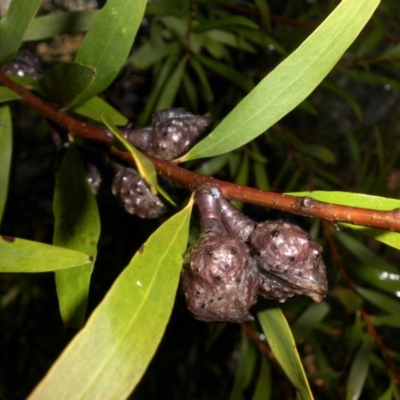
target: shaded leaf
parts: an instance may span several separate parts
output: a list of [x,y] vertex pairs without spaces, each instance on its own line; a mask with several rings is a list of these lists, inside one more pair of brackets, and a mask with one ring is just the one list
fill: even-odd
[[395,314],[400,315],[400,302],[394,298],[378,292],[368,289],[360,287],[356,287],[356,290],[360,295],[371,303],[383,310],[391,314]]
[[94,96],[87,101],[80,105],[74,108],[74,112],[83,116],[90,118],[95,121],[102,122],[102,114],[108,115],[115,125],[119,126],[123,126],[128,123],[128,119],[117,110],[104,100],[100,97]]
[[21,96],[12,90],[6,87],[0,86],[0,103],[16,100],[19,100]]
[[83,11],[61,12],[53,13],[33,19],[23,36],[23,41],[35,41],[44,40],[59,35],[70,33],[87,31],[100,11],[98,10],[81,10]]
[[77,267],[90,264],[92,260],[90,256],[81,252],[37,242],[6,236],[0,236],[0,273],[27,273],[46,272]]
[[108,0],[92,24],[83,41],[76,56],[75,62],[95,68],[96,72],[96,78],[93,82],[73,103],[71,107],[81,104],[88,99],[101,92],[111,84],[124,64],[130,51],[138,29],[143,17],[145,8],[147,2],[143,0],[128,1],[122,0]]
[[96,76],[96,72],[93,67],[73,62],[57,64],[47,72],[40,81],[40,86],[51,99],[64,107],[68,106],[87,88],[92,84]]
[[340,286],[336,286],[333,290],[338,299],[341,303],[346,309],[347,312],[352,313],[356,312],[356,311],[362,307],[363,303],[363,301],[361,297],[352,290],[349,289],[345,287]]
[[93,261],[89,264],[81,267],[56,272],[56,285],[61,315],[65,325],[69,327],[78,328],[83,324],[87,305],[91,276],[97,252],[97,244],[100,234],[100,218],[98,213],[96,201],[88,185],[86,174],[82,161],[75,145],[71,144],[64,156],[60,167],[56,175],[56,183],[53,204],[55,223],[53,238],[54,245],[80,251],[91,256]]
[[217,155],[233,150],[255,138],[278,121],[309,95],[328,73],[345,51],[355,39],[378,5],[380,0],[368,0],[361,3],[357,0],[348,0],[342,2],[314,32],[292,55],[287,58],[254,88],[217,127],[213,132],[195,146],[185,155],[181,157],[180,161]]
[[1,162],[0,175],[0,188],[2,188],[0,191],[0,226],[2,219],[6,204],[8,192],[11,164],[13,144],[12,137],[13,131],[11,115],[10,108],[7,106],[0,106],[0,158]]
[[269,400],[271,397],[271,391],[272,386],[271,377],[271,369],[268,360],[265,355],[261,353],[261,361],[260,370],[256,385],[255,391],[253,395],[252,400]]
[[346,400],[355,400],[359,399],[364,386],[368,371],[369,367],[369,363],[370,345],[368,340],[364,340],[359,348],[353,361],[350,370],[346,386]]
[[208,31],[208,30],[220,28],[225,27],[229,27],[231,30],[233,26],[240,26],[249,28],[254,29],[259,29],[258,25],[253,21],[243,16],[237,15],[231,15],[214,20],[208,20],[199,22],[199,24],[193,27],[193,31],[196,32]]
[[309,399],[313,399],[313,397],[297,350],[296,345],[289,326],[282,312],[279,308],[272,308],[259,312],[257,314],[264,333],[271,348],[276,358],[290,380],[303,400]]
[[10,5],[7,13],[0,21],[0,63],[4,63],[12,60],[16,54],[21,45],[23,35],[28,26],[35,15],[43,0],[13,0]]
[[179,43],[163,43],[160,45],[155,46],[152,42],[147,42],[139,48],[129,57],[128,62],[131,62],[136,68],[145,70],[149,68],[156,63],[167,57],[171,52],[175,52],[179,50]]
[[137,252],[127,267],[117,279],[104,299],[92,314],[84,328],[78,333],[28,399],[50,399],[65,400],[73,398],[108,399],[121,399],[127,397],[140,380],[148,366],[161,340],[173,306],[178,285],[183,255],[187,245],[189,224],[192,205],[192,200],[187,207],[164,223],[147,241],[142,247],[142,251]]

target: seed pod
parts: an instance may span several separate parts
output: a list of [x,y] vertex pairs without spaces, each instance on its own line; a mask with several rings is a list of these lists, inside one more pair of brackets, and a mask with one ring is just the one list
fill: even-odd
[[188,151],[210,123],[212,119],[210,113],[203,116],[195,115],[182,108],[172,108],[166,110],[160,111],[153,116],[152,121],[152,127],[153,129],[148,150],[149,154],[165,160],[172,160]]
[[236,237],[229,236],[221,221],[218,202],[207,188],[196,192],[195,200],[199,208],[201,223],[201,234],[190,246],[185,255],[182,273],[182,287],[188,308],[197,319],[208,322],[216,321],[237,322],[253,319],[247,310],[257,301],[257,291],[259,284],[259,275],[256,264],[250,256],[248,247]]
[[303,294],[309,296],[316,302],[320,302],[326,294],[327,288],[326,269],[321,255],[322,251],[321,246],[311,239],[310,235],[298,226],[284,221],[278,221],[272,222],[268,221],[257,225],[250,237],[250,243],[261,274],[265,277],[265,283],[260,286],[260,294],[270,297],[276,297],[274,291],[281,293],[278,299],[284,300],[284,290],[277,286],[273,289],[276,281],[289,290],[286,298],[293,294]]
[[13,60],[9,63],[2,66],[1,70],[6,73],[14,74],[20,77],[27,77],[35,79],[39,79],[43,76],[44,72],[43,65],[41,61],[37,55],[33,52],[27,49],[21,49]]
[[129,213],[134,214],[142,218],[158,218],[166,212],[166,207],[156,195],[152,194],[147,185],[137,172],[131,168],[127,168],[116,165],[117,171],[112,183],[112,193],[120,198],[125,209]]
[[221,196],[220,195],[219,200],[222,218],[224,224],[230,234],[235,235],[243,241],[248,241],[249,238],[255,227],[257,223],[237,210],[230,202]]
[[120,129],[121,134],[131,143],[137,148],[142,151],[147,152],[149,147],[152,132],[153,128],[151,127],[142,127],[144,128],[132,129],[125,129],[127,128]]

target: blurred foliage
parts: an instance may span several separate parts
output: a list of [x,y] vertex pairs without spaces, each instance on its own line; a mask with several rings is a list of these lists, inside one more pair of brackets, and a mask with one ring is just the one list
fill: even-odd
[[[184,166],[194,171],[228,181],[279,192],[337,191],[361,193],[397,199],[400,194],[400,122],[400,3],[393,0],[383,0],[366,27],[323,82],[305,101],[255,140],[229,153],[210,158],[190,161]],[[101,97],[126,117],[136,126],[146,125],[154,111],[171,106],[182,106],[196,113],[212,112],[216,126],[253,87],[303,42],[337,5],[338,1],[259,0],[254,2],[225,0],[215,1],[160,0],[148,3],[133,48],[118,75]],[[323,246],[330,287],[326,300],[317,306],[305,298],[296,298],[279,305],[289,323],[314,397],[328,399],[400,399],[399,383],[400,351],[397,337],[400,326],[400,288],[399,251],[359,231],[269,210],[240,205],[246,213],[257,220],[284,218],[302,224]],[[258,321],[244,325],[199,323],[188,314],[178,291],[172,314],[160,345],[145,374],[130,399],[294,399],[297,393],[273,356]],[[0,398],[23,399],[31,392],[76,332],[65,328],[58,309],[54,278],[51,274],[1,274],[0,282]],[[17,101],[9,102],[13,123],[13,154],[8,196],[1,226],[1,234],[52,244],[54,221],[52,207],[55,176],[61,157],[52,140],[56,135],[53,127]],[[162,223],[158,221],[145,221],[124,212],[110,192],[112,172],[105,167],[102,186],[97,197],[101,226],[96,263],[91,280],[88,315],[96,308],[136,251]],[[76,31],[89,29],[97,9],[42,15],[38,24],[34,19],[23,35],[24,46],[36,51],[51,66],[59,61],[59,54],[76,52],[75,40],[80,45],[83,36]],[[78,142],[84,160],[88,154],[103,159],[103,152]],[[275,306],[271,301],[261,299],[253,314],[259,314]],[[181,204],[187,199],[187,193],[177,190],[174,194]],[[9,46],[16,51],[20,43],[15,39]],[[78,114],[86,103],[73,108]],[[85,115],[98,121],[90,110]],[[2,121],[8,116],[2,108]]]

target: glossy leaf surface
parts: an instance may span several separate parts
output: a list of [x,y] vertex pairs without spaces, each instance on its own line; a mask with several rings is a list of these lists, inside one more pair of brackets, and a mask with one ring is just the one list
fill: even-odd
[[280,308],[273,308],[258,312],[258,318],[268,342],[276,358],[290,380],[303,400],[313,399],[313,397],[297,350],[296,345],[289,326]]
[[25,273],[29,273],[46,272],[78,267],[90,264],[92,260],[90,256],[81,252],[37,242],[6,236],[0,236],[0,272]]
[[111,84],[124,64],[131,48],[144,14],[146,4],[146,0],[125,1],[127,0],[108,0],[89,29],[81,46],[76,57],[75,62],[90,66],[96,69],[96,78],[93,82],[75,101],[71,106],[73,107],[81,104],[88,99],[101,92]]
[[250,141],[265,131],[295,107],[309,95],[328,73],[357,36],[367,22],[378,5],[380,0],[369,0],[361,2],[357,0],[343,0],[328,17],[301,46],[277,67],[252,90],[217,127],[210,135],[191,149],[187,154],[180,158],[180,161],[204,157],[209,157],[231,151]]
[[93,261],[89,264],[81,267],[56,272],[56,285],[61,315],[65,325],[69,327],[79,328],[83,323],[85,316],[90,284],[90,280],[97,252],[97,244],[100,234],[100,220],[95,199],[87,183],[86,172],[79,154],[75,146],[71,144],[64,156],[60,167],[56,175],[56,184],[53,202],[55,225],[53,237],[53,244],[58,246],[80,251],[91,256]]
[[186,208],[172,217],[155,232],[135,255],[127,267],[118,278],[104,299],[91,316],[85,326],[75,337],[28,399],[50,399],[65,400],[73,398],[107,399],[121,399],[127,397],[140,380],[152,358],[164,333],[173,306],[178,285],[183,255],[187,245],[190,216],[193,202],[190,202]]

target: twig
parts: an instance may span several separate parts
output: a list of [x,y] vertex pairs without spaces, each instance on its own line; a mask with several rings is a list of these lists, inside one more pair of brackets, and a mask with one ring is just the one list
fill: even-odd
[[[159,173],[170,178],[188,189],[193,190],[200,185],[207,183],[217,185],[225,197],[229,199],[267,207],[296,214],[323,219],[334,223],[341,222],[400,232],[400,208],[389,211],[379,211],[371,209],[352,207],[321,202],[308,197],[297,197],[265,191],[218,180],[195,173],[180,167],[175,164],[148,156]],[[26,89],[10,80],[4,73],[0,72],[0,83],[18,93],[22,102],[34,109],[45,117],[84,139],[94,141],[110,146],[112,141],[112,136],[105,128],[92,126],[81,122],[63,112],[58,110]],[[111,147],[111,153],[128,163],[135,164],[130,154]]]

